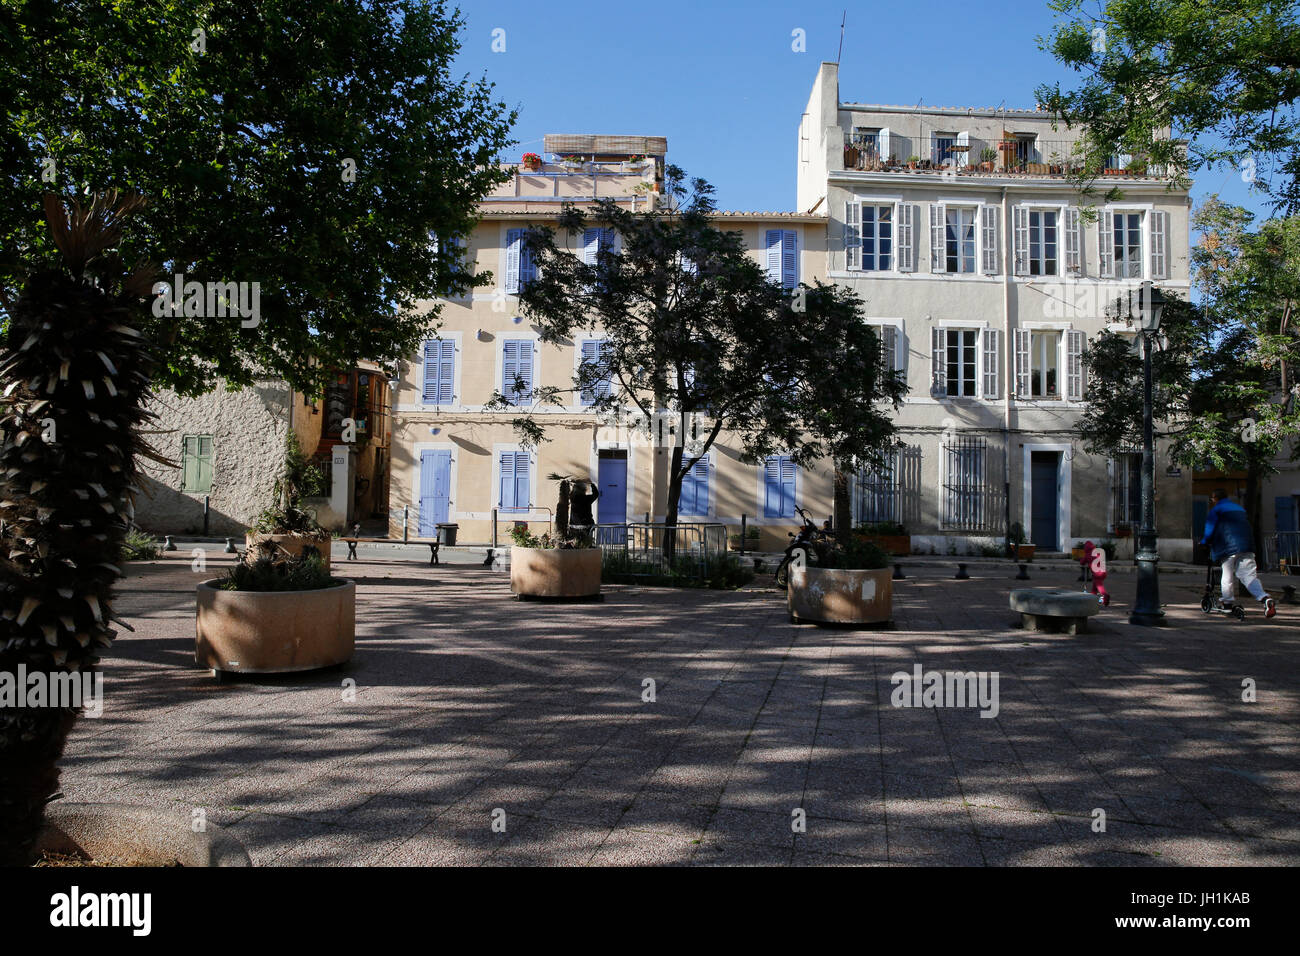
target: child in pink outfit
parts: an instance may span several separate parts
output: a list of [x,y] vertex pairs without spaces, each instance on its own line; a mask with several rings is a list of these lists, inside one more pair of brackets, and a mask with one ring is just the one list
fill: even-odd
[[1092,577],[1092,587],[1090,592],[1099,596],[1099,602],[1104,606],[1108,606],[1110,597],[1105,587],[1105,580],[1107,575],[1106,564],[1106,556],[1104,550],[1094,546],[1090,540],[1083,544],[1083,557],[1081,563],[1085,566],[1090,568]]

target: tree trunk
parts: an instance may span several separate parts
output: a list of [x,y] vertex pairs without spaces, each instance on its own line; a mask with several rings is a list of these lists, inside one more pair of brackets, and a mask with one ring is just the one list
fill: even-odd
[[667,500],[663,552],[666,565],[670,565],[675,556],[676,546],[676,528],[682,481],[683,446],[679,441],[672,449]]
[[1247,513],[1249,523],[1251,527],[1258,560],[1263,561],[1262,512],[1261,498],[1262,486],[1262,470],[1257,460],[1253,456],[1248,463],[1243,505]]
[[566,478],[559,481],[558,496],[554,523],[558,537],[562,539],[568,536],[570,511],[571,481]]
[[850,478],[848,464],[844,462],[836,462],[834,473],[834,517],[835,539],[840,546],[847,546],[851,541],[852,534],[851,519]]

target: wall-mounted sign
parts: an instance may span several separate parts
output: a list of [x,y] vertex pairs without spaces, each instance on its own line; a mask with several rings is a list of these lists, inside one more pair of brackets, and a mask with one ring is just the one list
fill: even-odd
[[1166,469],[1166,477],[1175,478],[1181,478],[1181,470],[1179,467],[1171,466]]

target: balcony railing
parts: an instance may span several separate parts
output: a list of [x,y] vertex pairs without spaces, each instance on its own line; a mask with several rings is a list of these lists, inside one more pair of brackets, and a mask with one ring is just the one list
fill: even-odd
[[[849,143],[844,148],[844,169],[877,172],[950,172],[960,175],[981,175],[1039,177],[1068,177],[1081,171],[1083,161],[1074,155],[1075,141],[1046,141],[1041,139],[1009,138],[991,141],[972,139],[969,144],[946,144],[929,147],[923,155],[911,154],[903,158],[896,154],[907,147],[903,144],[891,144],[887,156],[876,142]],[[1150,164],[1139,156],[1117,156],[1110,159],[1101,173],[1102,177],[1167,178],[1168,170],[1163,164]]]

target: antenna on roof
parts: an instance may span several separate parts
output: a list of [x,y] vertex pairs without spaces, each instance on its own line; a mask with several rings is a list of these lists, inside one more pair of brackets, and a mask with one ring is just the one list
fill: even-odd
[[839,65],[842,53],[843,42],[847,15],[847,10],[845,9],[842,16],[841,30],[841,34],[836,63]]

